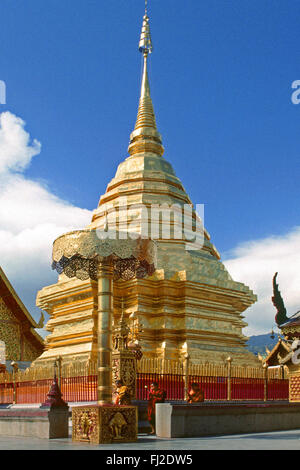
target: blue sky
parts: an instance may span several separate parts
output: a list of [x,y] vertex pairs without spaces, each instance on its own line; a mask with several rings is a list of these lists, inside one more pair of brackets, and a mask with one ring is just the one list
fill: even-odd
[[[214,243],[225,259],[231,257],[238,244],[284,236],[300,225],[299,196],[300,107],[291,103],[292,82],[300,78],[300,2],[296,0],[186,0],[149,0],[149,12],[154,50],[150,60],[150,85],[158,126],[165,148],[165,157],[172,165],[194,203],[205,203],[205,223]],[[26,121],[26,131],[42,143],[42,150],[26,170],[26,177],[47,186],[51,193],[79,208],[94,209],[118,165],[126,157],[129,137],[135,123],[141,76],[141,58],[137,48],[144,7],[144,0],[2,0],[0,7],[0,79],[5,81],[7,88],[7,105],[0,105],[0,112],[8,111]]]

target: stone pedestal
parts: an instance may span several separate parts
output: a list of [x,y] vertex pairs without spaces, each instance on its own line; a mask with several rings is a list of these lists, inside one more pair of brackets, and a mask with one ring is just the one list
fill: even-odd
[[25,437],[35,437],[49,439],[68,438],[68,429],[69,411],[68,407],[64,408],[36,408],[32,407],[24,408],[18,408],[17,406],[13,406],[0,410],[0,436]]
[[60,407],[51,407],[48,413],[49,427],[49,439],[68,438],[69,436],[69,407],[64,408]]
[[68,405],[62,398],[62,394],[59,387],[57,378],[55,373],[51,387],[47,395],[45,402],[41,405],[40,409],[48,409],[49,431],[49,438],[65,438],[69,437],[69,431],[68,427],[69,417],[69,409]]
[[185,438],[221,435],[226,435],[283,431],[295,429],[299,429],[300,423],[300,404],[285,404],[280,403],[246,403],[233,403],[227,404],[217,403],[185,404],[173,405],[169,403],[156,403],[156,434],[158,438]]
[[137,442],[137,428],[138,424],[137,407],[133,406],[98,405],[92,405],[90,406],[81,406],[72,409],[72,440],[87,442],[95,444],[122,443]]

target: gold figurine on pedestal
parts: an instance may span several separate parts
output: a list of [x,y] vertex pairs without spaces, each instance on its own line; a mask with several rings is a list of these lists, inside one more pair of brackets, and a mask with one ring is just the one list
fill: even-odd
[[114,338],[112,358],[113,380],[114,387],[117,387],[118,383],[127,388],[131,398],[132,399],[136,398],[136,359],[133,350],[128,349],[128,345],[130,332],[130,329],[124,319],[124,304],[122,299],[122,313],[120,321],[118,325],[114,330]]

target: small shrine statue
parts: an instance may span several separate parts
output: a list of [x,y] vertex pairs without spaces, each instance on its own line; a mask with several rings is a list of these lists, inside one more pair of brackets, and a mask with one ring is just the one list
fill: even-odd
[[117,380],[116,383],[116,388],[117,386],[116,392],[117,396],[116,397],[115,404],[118,405],[131,405],[131,395],[130,388],[126,386],[122,380]]
[[124,426],[126,426],[127,423],[124,417],[124,416],[120,413],[119,412],[115,414],[109,424],[110,429],[115,439],[124,439],[124,437],[122,435],[122,430]]

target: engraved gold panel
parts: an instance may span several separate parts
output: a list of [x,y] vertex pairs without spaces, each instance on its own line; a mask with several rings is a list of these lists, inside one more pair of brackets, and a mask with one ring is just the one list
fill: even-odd
[[87,442],[94,444],[122,443],[137,442],[137,428],[138,422],[137,411],[137,407],[131,406],[124,406],[104,405],[102,406],[92,406],[74,407],[72,410],[72,440]]
[[289,401],[294,402],[300,402],[300,376],[295,374],[296,375],[290,375],[289,380]]

